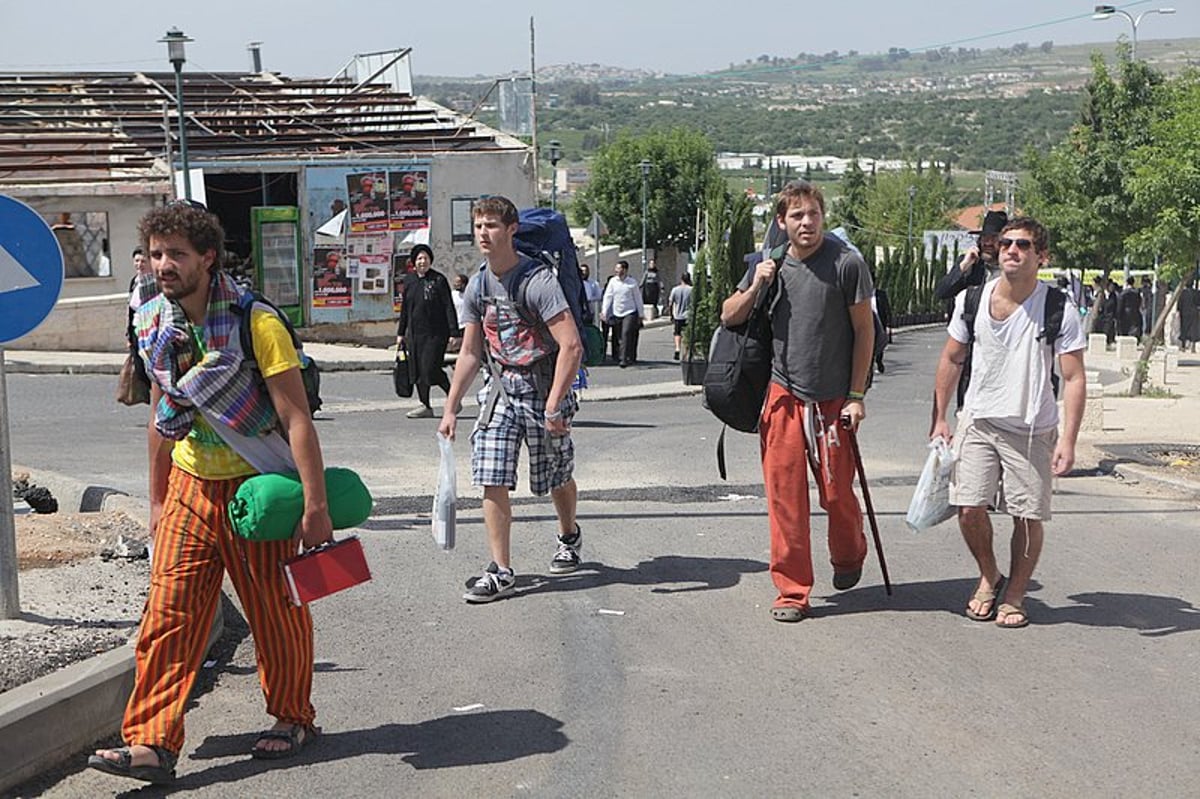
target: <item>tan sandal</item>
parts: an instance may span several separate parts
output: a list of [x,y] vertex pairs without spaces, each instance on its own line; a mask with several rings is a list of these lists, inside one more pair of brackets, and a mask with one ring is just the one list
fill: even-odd
[[[1028,626],[1029,620],[1027,615],[1022,606],[1014,605],[1007,603],[1001,603],[998,608],[995,622],[997,626],[1008,629],[1018,629]],[[1019,621],[1010,623],[1007,620],[1012,617],[1019,617]]]
[[[991,590],[983,589],[975,591],[968,603],[965,614],[971,620],[983,622],[991,621],[996,618],[998,597],[1002,595],[1006,583],[1006,579],[1002,574],[996,584]],[[985,612],[981,613],[971,610],[970,602],[983,603],[989,603]]]

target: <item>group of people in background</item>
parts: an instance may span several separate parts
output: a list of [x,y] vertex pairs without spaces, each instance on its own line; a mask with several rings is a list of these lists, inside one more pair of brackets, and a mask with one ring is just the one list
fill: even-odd
[[[1166,302],[1172,287],[1143,275],[1139,287],[1130,276],[1122,289],[1114,279],[1097,276],[1082,300],[1082,307],[1087,310],[1086,328],[1088,333],[1103,333],[1110,346],[1118,335],[1140,338],[1151,334],[1157,321],[1166,309]],[[1168,344],[1177,344],[1183,351],[1195,351],[1196,342],[1200,339],[1200,294],[1196,289],[1196,281],[1192,277],[1181,291],[1177,303],[1164,323],[1163,336]]]

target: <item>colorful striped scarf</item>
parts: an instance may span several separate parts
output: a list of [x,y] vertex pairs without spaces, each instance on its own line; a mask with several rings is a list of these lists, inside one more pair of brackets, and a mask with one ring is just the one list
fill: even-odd
[[[158,293],[144,298],[134,317],[139,349],[149,374],[164,394],[155,410],[155,426],[160,434],[171,440],[181,440],[190,432],[198,406],[202,407],[221,423],[246,436],[263,436],[277,427],[279,420],[263,384],[244,361],[238,334],[238,324],[250,322],[248,316],[243,320],[238,311],[240,290],[229,276],[218,271],[213,273],[205,322],[203,356],[192,337],[194,329],[180,305]],[[158,291],[155,285],[139,285],[139,290]]]

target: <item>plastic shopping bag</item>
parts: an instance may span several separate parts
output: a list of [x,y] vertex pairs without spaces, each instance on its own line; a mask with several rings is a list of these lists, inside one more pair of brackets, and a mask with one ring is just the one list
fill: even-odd
[[957,509],[949,503],[949,489],[951,473],[955,458],[944,438],[938,437],[929,443],[930,451],[906,515],[906,523],[913,531],[920,532],[953,517]]
[[440,453],[439,475],[433,503],[432,518],[432,535],[438,546],[445,551],[455,548],[456,522],[456,476],[452,442],[439,432],[437,437]]

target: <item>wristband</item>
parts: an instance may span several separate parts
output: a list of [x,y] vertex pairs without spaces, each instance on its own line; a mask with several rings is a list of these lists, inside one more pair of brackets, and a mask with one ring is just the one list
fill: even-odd
[[852,401],[863,401],[865,398],[865,392],[848,391],[847,396],[847,400]]
[[556,421],[562,418],[562,413],[560,409],[555,411],[545,411],[544,417],[546,421]]

